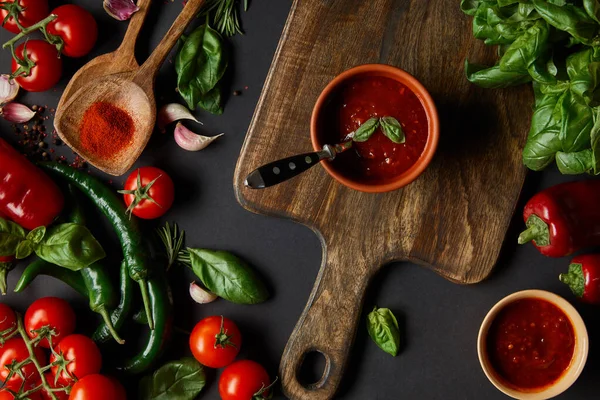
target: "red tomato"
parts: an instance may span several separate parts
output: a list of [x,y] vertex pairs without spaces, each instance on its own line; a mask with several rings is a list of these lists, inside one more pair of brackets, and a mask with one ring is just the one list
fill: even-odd
[[222,400],[237,400],[264,399],[268,398],[268,390],[265,389],[270,386],[270,379],[268,374],[264,368],[259,364],[250,360],[241,360],[233,363],[224,370],[219,380],[219,392]]
[[[54,376],[49,372],[45,374],[45,378],[47,382],[51,388],[55,388],[64,387],[64,386],[54,384]],[[68,400],[69,396],[65,391],[57,391],[52,393],[57,397],[58,400]],[[53,400],[49,393],[45,389],[41,389],[39,393],[40,393],[40,400]]]
[[47,26],[47,31],[52,35],[60,36],[64,42],[64,47],[61,49],[63,54],[70,57],[81,57],[87,55],[92,49],[96,42],[98,34],[97,24],[92,14],[83,8],[76,5],[68,4],[57,7],[51,13],[57,15],[56,19],[50,22]]
[[85,377],[73,385],[69,398],[69,400],[105,400],[109,399],[114,400],[126,400],[122,386],[118,384],[112,379],[103,375],[97,374],[93,374]]
[[[19,13],[18,22],[24,27],[28,27],[40,21],[50,14],[47,0],[20,0],[17,4],[22,8],[22,12]],[[13,17],[11,17],[4,23],[3,27],[7,30],[15,34],[21,32]],[[0,22],[5,20],[5,19],[8,14],[8,10],[4,9],[0,9]],[[11,4],[14,4],[14,0],[5,0],[5,4],[12,8]]]
[[[5,390],[1,390],[3,391],[0,391],[0,400],[14,400],[15,398],[11,393]],[[32,394],[28,395],[27,399],[32,400],[41,400],[43,399],[41,395],[39,394],[42,392],[35,392]],[[59,398],[59,400],[64,400],[61,398]]]
[[[102,365],[102,359],[100,351],[94,341],[84,335],[78,334],[73,334],[63,338],[55,348],[55,352],[61,355],[68,363],[66,367],[66,372],[63,368],[59,373],[59,366],[56,365],[51,368],[52,375],[55,376],[60,373],[58,380],[58,384],[66,386],[71,384],[76,379],[80,379],[88,375],[99,373]],[[57,357],[51,353],[50,360],[51,364],[57,361]]]
[[197,323],[190,336],[190,348],[195,358],[202,364],[211,368],[220,368],[229,365],[236,357],[240,349],[242,341],[241,333],[234,322],[221,316],[212,316],[204,319]]
[[[14,79],[24,90],[34,92],[46,91],[54,86],[60,79],[62,71],[62,61],[59,57],[56,48],[45,41],[41,40],[30,40],[24,42],[15,49],[15,54],[21,59],[23,59],[23,50],[26,45],[26,53],[31,61],[35,63],[27,76],[21,75]],[[20,67],[14,59],[12,61],[12,71],[13,73]]]
[[163,215],[169,210],[173,203],[174,199],[174,184],[172,180],[163,170],[153,167],[142,167],[132,172],[127,179],[125,185],[124,190],[119,192],[124,194],[124,200],[129,210],[135,215],[143,219],[154,219]]
[[[37,333],[32,331],[38,330],[47,325],[54,330],[56,335],[52,337],[53,344],[59,343],[62,338],[73,333],[75,329],[75,321],[76,317],[74,312],[70,305],[65,300],[55,297],[45,297],[37,300],[29,306],[25,314],[24,321],[25,327],[28,334],[32,339],[36,337]],[[50,347],[46,338],[40,341],[39,345],[46,348]]]
[[11,333],[17,327],[17,323],[16,316],[13,310],[7,305],[3,303],[0,303],[0,333],[4,333],[3,337]]
[[[8,378],[9,370],[5,367],[11,364],[15,359],[17,363],[29,357],[29,352],[23,339],[19,337],[8,339],[0,348],[0,379],[3,383]],[[37,384],[41,379],[33,363],[29,363],[20,368],[25,378],[26,384]],[[6,387],[17,391],[24,380],[18,374],[14,374],[6,383]],[[39,347],[35,347],[34,352],[38,362],[42,365],[46,365],[46,357],[43,350]]]

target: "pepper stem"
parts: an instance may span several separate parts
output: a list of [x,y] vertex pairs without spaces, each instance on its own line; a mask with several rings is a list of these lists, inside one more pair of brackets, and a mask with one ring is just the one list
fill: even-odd
[[585,290],[585,280],[582,268],[582,264],[577,263],[573,263],[569,265],[568,273],[563,273],[559,275],[559,280],[569,286],[574,295],[580,298],[583,297]]
[[518,244],[524,244],[531,241],[535,241],[535,246],[541,247],[550,245],[550,234],[548,226],[546,222],[536,215],[532,213],[528,218],[526,222],[527,229],[520,234],[518,240]]
[[117,331],[115,329],[109,314],[106,308],[107,307],[102,306],[97,312],[101,315],[105,323],[105,324],[111,335],[117,343],[122,344],[126,343],[125,342],[119,335]]
[[518,238],[518,243],[520,244],[524,244],[536,239],[537,236],[539,236],[539,231],[536,226],[531,226],[521,233]]
[[148,289],[148,283],[146,279],[142,279],[138,281],[140,287],[142,299],[148,322],[148,325],[151,330],[154,330],[154,324],[152,311],[150,305],[150,301]]

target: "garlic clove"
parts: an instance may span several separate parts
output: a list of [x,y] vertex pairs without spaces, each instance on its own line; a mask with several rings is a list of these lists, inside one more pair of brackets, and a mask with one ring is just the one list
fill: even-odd
[[36,114],[36,112],[31,110],[30,108],[24,105],[19,103],[12,102],[0,107],[0,116],[1,116],[8,121],[14,123],[23,123],[27,122],[33,118]]
[[0,105],[13,101],[16,97],[18,93],[19,89],[19,85],[14,79],[10,79],[9,75],[3,74],[0,77]]
[[212,137],[205,136],[196,134],[187,128],[180,122],[178,122],[175,128],[174,135],[175,140],[179,146],[185,150],[190,151],[197,151],[201,150],[205,148],[211,143],[218,138],[224,134],[222,133]]
[[191,298],[197,303],[202,304],[206,304],[215,301],[218,297],[218,296],[202,288],[194,282],[190,283],[189,291]]
[[174,122],[184,119],[188,120],[192,120],[200,124],[203,124],[195,118],[188,108],[180,104],[176,103],[171,103],[163,106],[160,110],[158,114],[158,120],[157,124],[160,132],[164,133],[167,125]]
[[103,0],[103,6],[106,12],[112,17],[120,21],[124,21],[129,19],[135,12],[139,11],[139,7],[135,4],[133,0]]

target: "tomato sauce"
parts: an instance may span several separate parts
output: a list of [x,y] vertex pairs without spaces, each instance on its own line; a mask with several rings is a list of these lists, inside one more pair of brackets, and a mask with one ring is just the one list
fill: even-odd
[[428,138],[428,120],[425,109],[420,100],[410,89],[403,84],[390,78],[378,76],[364,76],[354,78],[332,95],[330,101],[322,113],[323,143],[335,144],[348,140],[348,135],[358,129],[363,123],[371,118],[394,117],[400,122],[406,138],[405,143],[399,144],[394,143],[383,134],[380,128],[365,142],[354,142],[351,149],[339,155],[331,162],[335,169],[347,177],[364,183],[381,184],[389,183],[413,166],[422,154]]
[[546,300],[532,298],[519,300],[509,304],[501,310],[491,325],[487,338],[487,350],[489,359],[498,376],[507,384],[517,390],[533,391],[537,389],[541,390],[559,379],[570,364],[574,353],[575,339],[574,329],[569,319],[561,309]]

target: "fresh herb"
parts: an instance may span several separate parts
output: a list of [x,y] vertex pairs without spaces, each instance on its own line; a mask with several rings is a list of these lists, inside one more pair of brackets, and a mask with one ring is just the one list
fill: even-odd
[[222,104],[220,83],[228,64],[227,53],[224,48],[223,37],[206,23],[195,29],[183,42],[176,56],[175,67],[177,74],[177,89],[191,110],[199,107],[214,114],[222,114],[223,110]]
[[177,224],[173,222],[173,227],[167,221],[164,227],[157,229],[157,233],[165,249],[165,254],[168,260],[166,269],[168,272],[172,265],[177,261],[177,257],[181,250],[185,241],[185,232],[179,228]]
[[401,125],[395,118],[391,117],[384,117],[380,119],[380,124],[383,134],[391,140],[392,142],[400,144],[405,142],[405,136]]
[[140,382],[140,400],[192,400],[196,398],[204,388],[206,381],[204,370],[201,364],[192,358],[187,357],[180,360],[167,363],[155,371],[152,376],[144,377]]
[[400,345],[400,335],[399,326],[396,318],[388,308],[380,308],[374,307],[373,311],[368,314],[367,321],[367,326],[368,332],[373,341],[384,351],[392,356],[396,356],[398,353]]
[[364,142],[368,140],[373,134],[380,125],[380,120],[377,118],[371,118],[364,122],[355,132],[353,136],[352,140],[356,142]]
[[[208,16],[213,25],[222,34],[226,36],[232,36],[238,33],[243,34],[240,21],[239,12],[239,0],[207,0],[203,7],[202,16]],[[248,11],[248,0],[243,0],[243,5],[244,11]]]

